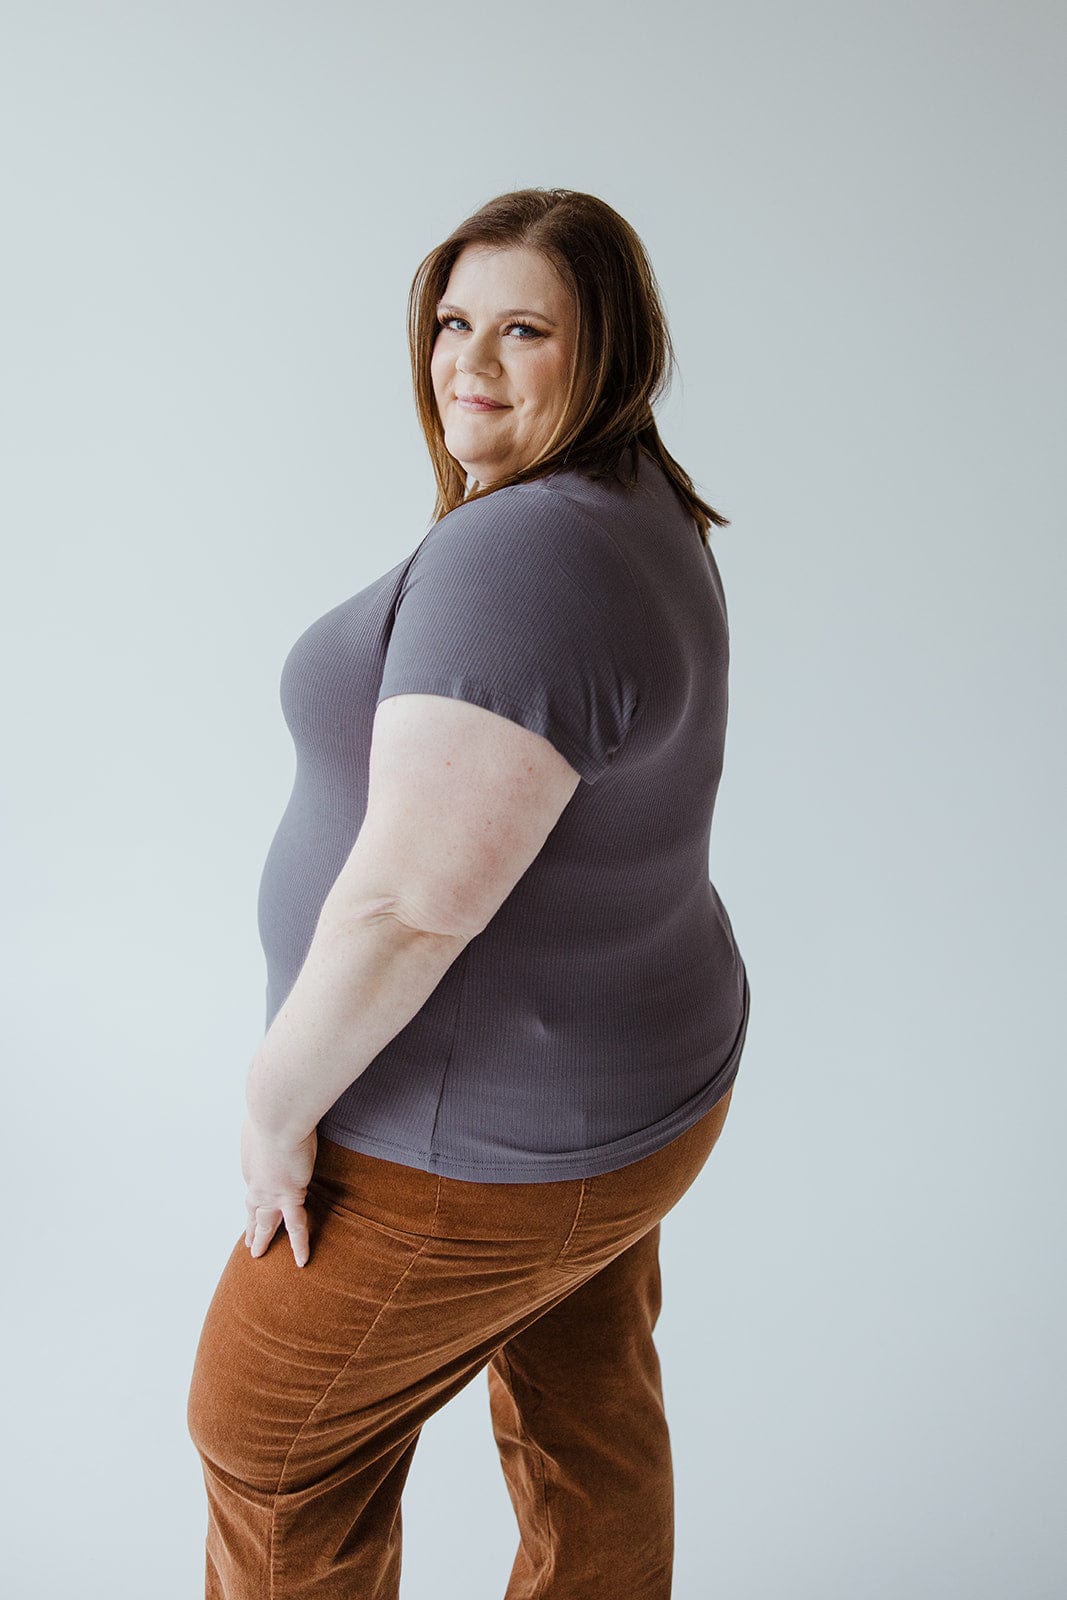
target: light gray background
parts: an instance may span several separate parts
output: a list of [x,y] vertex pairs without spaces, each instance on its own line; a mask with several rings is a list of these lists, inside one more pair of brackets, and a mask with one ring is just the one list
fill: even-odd
[[[678,1477],[676,1599],[1047,1600],[1064,1592],[1063,990],[1064,220],[1060,187],[1066,13],[1049,3],[393,5],[184,3],[4,5],[2,353],[6,813],[5,1449],[0,1583],[13,1600],[184,1600],[201,1593],[206,1502],[183,1414],[195,1342],[214,1284],[244,1220],[238,1146],[244,1075],[261,1031],[264,973],[254,917],[259,870],[292,782],[292,752],[276,693],[285,651],[309,622],[410,553],[430,523],[434,486],[410,396],[403,309],[415,266],[458,220],[497,192],[529,184],[590,189],[621,210],[643,237],[659,276],[682,370],[658,418],[667,445],[734,525],[712,536],[732,609],[731,727],[710,862],[751,972],[753,1016],[729,1122],[707,1169],[664,1225],[661,1353]],[[492,1600],[503,1593],[516,1538],[480,1378],[427,1425],[405,1496],[404,1600]]]

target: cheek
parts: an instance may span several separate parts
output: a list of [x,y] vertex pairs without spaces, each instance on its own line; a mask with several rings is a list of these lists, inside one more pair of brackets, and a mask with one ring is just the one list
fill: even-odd
[[431,354],[430,370],[431,380],[435,389],[439,389],[447,379],[451,363],[443,346],[438,340]]
[[527,395],[539,409],[550,410],[562,405],[565,391],[566,373],[566,364],[558,355],[546,353],[528,372]]

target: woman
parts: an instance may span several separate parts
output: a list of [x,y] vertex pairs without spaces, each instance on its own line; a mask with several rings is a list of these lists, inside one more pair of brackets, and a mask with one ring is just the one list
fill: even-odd
[[659,1223],[700,1172],[725,1122],[747,1027],[749,985],[726,911],[708,877],[708,842],[727,725],[728,626],[721,580],[707,541],[710,524],[726,525],[663,448],[651,413],[673,354],[650,263],[636,234],[610,206],[582,192],[530,189],[493,199],[424,259],[410,291],[409,330],[416,399],[439,486],[432,527],[407,559],[309,626],[285,660],[280,697],[299,754],[294,789],[263,869],[258,919],[268,965],[267,1032],[249,1069],[241,1150],[248,1217],[208,1308],[192,1375],[188,1419],[208,1488],[206,1591],[209,1600],[346,1600],[399,1593],[402,1489],[424,1421],[485,1368],[497,1443],[521,1536],[506,1600],[667,1600],[672,1568],[673,1471],[653,1330],[660,1306]]

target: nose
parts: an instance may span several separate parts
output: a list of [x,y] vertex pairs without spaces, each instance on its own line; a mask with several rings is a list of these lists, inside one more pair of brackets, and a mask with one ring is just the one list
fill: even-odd
[[485,373],[499,374],[502,369],[499,360],[493,353],[489,334],[480,338],[476,335],[472,335],[464,341],[462,349],[456,359],[456,366],[459,371],[470,374]]

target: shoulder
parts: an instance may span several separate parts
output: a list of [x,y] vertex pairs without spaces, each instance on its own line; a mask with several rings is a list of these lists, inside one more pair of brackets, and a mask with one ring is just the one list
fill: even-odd
[[642,612],[639,587],[611,524],[616,513],[611,492],[578,473],[565,472],[517,485],[511,485],[454,508],[433,525],[419,546],[412,564],[413,578],[418,568],[480,575],[486,583],[496,578],[513,588],[536,588],[554,581],[578,586],[596,608]]
[[553,548],[564,529],[573,531],[578,524],[577,508],[569,505],[547,479],[537,479],[522,484],[510,485],[459,505],[439,519],[430,529],[418,552],[471,549],[507,544],[517,546],[534,541],[548,549]]

